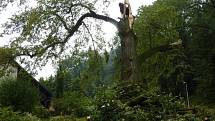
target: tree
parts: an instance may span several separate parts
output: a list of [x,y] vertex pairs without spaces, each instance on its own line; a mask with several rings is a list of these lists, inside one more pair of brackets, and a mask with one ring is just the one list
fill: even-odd
[[158,2],[160,1],[156,2],[151,6],[142,6],[139,10],[138,17],[135,22],[135,32],[136,32],[139,39],[138,44],[138,53],[143,53],[147,50],[149,50],[153,48],[161,45],[165,45],[178,41],[179,37],[179,33],[177,32],[178,20],[177,12],[173,6],[169,6],[165,4],[160,3]]
[[18,80],[15,79],[11,77],[6,77],[8,78],[2,78],[0,81],[0,105],[5,106],[10,106],[14,109],[12,110],[26,112],[31,112],[35,105],[39,104],[39,94],[37,88],[34,87],[28,79]]
[[63,71],[61,66],[59,66],[59,70],[58,68],[56,78],[55,80],[56,84],[56,97],[58,97],[58,98],[63,96],[64,90],[64,84],[65,80],[64,71]]
[[[20,36],[15,38],[13,42],[11,43],[11,47],[17,48],[17,56],[28,56],[32,58],[36,59],[36,61],[46,58],[54,58],[63,52],[65,48],[67,43],[71,40],[70,38],[79,34],[81,34],[80,30],[81,26],[88,30],[89,30],[85,22],[89,18],[93,18],[112,23],[112,24],[116,26],[119,32],[121,38],[122,52],[122,80],[136,80],[135,53],[136,39],[132,27],[129,26],[128,18],[122,18],[119,22],[107,16],[96,13],[95,9],[96,0],[91,2],[85,1],[73,0],[75,1],[66,0],[62,0],[58,1],[54,0],[37,0],[37,6],[31,9],[23,11],[20,15],[16,15],[12,17],[10,23],[5,24],[6,29],[8,34],[14,33],[19,31],[21,32]],[[24,42],[28,43],[22,46]],[[104,2],[105,5],[108,2]]]
[[[191,95],[198,98],[199,96],[204,97],[199,101],[206,100],[214,100],[213,96],[214,94],[214,80],[214,60],[214,43],[213,38],[214,40],[214,10],[213,1],[207,1],[197,0],[193,1],[189,0],[158,0],[151,6],[143,6],[139,11],[136,22],[135,27],[135,31],[137,34],[138,38],[142,38],[138,42],[138,60],[142,63],[141,68],[142,66],[141,74],[144,81],[145,78],[145,81],[152,84],[158,83],[161,89],[166,92],[171,92],[175,94],[179,94],[176,92],[185,92],[183,82],[187,82],[188,86],[188,90]],[[181,40],[183,46],[178,48],[170,49],[164,44],[169,40],[174,39],[173,41]],[[149,59],[149,55],[151,56]],[[156,53],[161,52],[163,53]]]
[[203,97],[200,101],[207,101],[211,103],[214,103],[215,98],[211,95],[214,95],[214,87],[215,83],[214,78],[215,80],[214,74],[215,70],[214,61],[214,57],[215,53],[214,48],[215,44],[214,43],[215,25],[213,21],[215,20],[214,14],[215,10],[214,6],[214,2],[213,0],[205,1],[198,0],[194,2],[193,2],[192,6],[189,12],[189,17],[191,18],[187,25],[189,28],[189,35],[190,39],[187,43],[187,53],[189,56],[189,61],[194,69],[195,74],[194,72],[195,79],[197,83],[196,93],[196,97],[200,96]]
[[191,2],[188,0],[183,0],[179,1],[175,0],[160,0],[155,2],[150,6],[142,6],[139,10],[137,18],[135,22],[134,29],[137,34],[138,40],[137,52],[138,54],[137,58],[140,69],[139,71],[142,84],[144,83],[146,89],[153,90],[158,90],[163,92],[170,93],[177,95],[185,96],[185,88],[184,82],[187,82],[189,89],[188,89],[190,94],[193,94],[195,87],[195,82],[193,79],[193,73],[192,68],[189,62],[189,56],[187,55],[185,43],[189,38],[189,30],[186,22],[190,20],[188,18],[189,12],[189,7]]
[[65,80],[64,84],[68,91],[74,91],[85,92],[83,93],[89,96],[93,96],[96,88],[104,84],[103,78],[104,78],[103,72],[104,68],[103,66],[105,62],[105,60],[103,56],[96,50],[92,50],[90,46],[89,51],[85,52],[77,53],[74,55],[65,59],[61,60],[59,65],[62,67],[62,70],[65,70]]
[[[118,29],[118,33],[120,38],[121,52],[120,58],[121,76],[120,87],[122,87],[123,92],[127,92],[128,86],[130,83],[135,88],[139,81],[138,71],[137,64],[137,54],[136,52],[137,38],[133,30],[133,18],[130,6],[127,0],[125,2],[125,4],[128,4],[129,10],[129,15],[125,15],[118,21],[105,15],[98,14],[95,7],[97,3],[97,0],[93,1],[94,2],[76,0],[72,1],[68,0],[62,0],[58,1],[54,0],[37,0],[37,6],[31,9],[23,11],[20,15],[15,15],[11,20],[11,22],[4,25],[7,30],[5,34],[20,31],[20,36],[16,37],[11,43],[11,47],[16,49],[16,56],[28,56],[33,59],[37,62],[41,61],[46,62],[48,58],[55,60],[68,47],[69,41],[72,41],[72,36],[76,42],[74,46],[76,52],[79,44],[83,44],[84,41],[79,41],[82,40],[89,41],[89,35],[92,40],[93,44],[97,41],[93,40],[92,32],[89,27],[91,23],[89,20],[92,18],[112,23]],[[152,49],[155,53],[160,51],[160,49]],[[99,28],[99,23],[97,23],[97,28]],[[169,43],[165,47],[169,48]],[[171,24],[165,28],[171,27]],[[152,55],[148,55],[146,58],[150,57]],[[145,56],[147,54],[141,53]],[[98,39],[96,40],[103,41]],[[162,20],[165,21],[166,19]]]
[[13,54],[14,50],[13,49],[5,48],[0,48],[0,77],[4,76],[6,71],[5,71],[8,67],[10,63],[14,61],[15,56]]

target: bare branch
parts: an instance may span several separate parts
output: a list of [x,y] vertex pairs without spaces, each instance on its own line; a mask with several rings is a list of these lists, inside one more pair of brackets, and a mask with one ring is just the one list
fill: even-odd
[[69,32],[65,39],[63,40],[65,41],[61,41],[55,42],[51,44],[44,48],[46,50],[49,48],[58,44],[66,44],[64,43],[68,42],[69,38],[73,36],[74,34],[82,24],[84,19],[89,17],[97,19],[103,20],[107,22],[109,22],[116,26],[118,29],[118,22],[114,19],[107,16],[97,14],[94,12],[89,12],[91,13],[87,13],[81,16],[75,25]]
[[159,52],[163,52],[174,49],[179,47],[180,48],[182,44],[182,41],[180,40],[177,42],[176,42],[166,45],[162,45],[148,50],[142,54],[137,57],[138,61],[139,64],[143,63],[143,62],[152,56]]
[[81,3],[76,3],[78,4],[72,4],[69,9],[69,12],[73,11],[72,10],[71,11],[72,7],[76,7],[79,6],[85,8],[90,11],[91,11],[91,8],[88,6]]
[[118,21],[117,21],[114,19],[107,16],[96,14],[95,12],[91,11],[89,12],[91,13],[87,13],[81,16],[74,27],[72,29],[70,33],[71,35],[75,34],[73,33],[76,32],[81,25],[84,19],[88,17],[94,18],[97,19],[103,20],[107,22],[109,22],[116,26],[118,29]]
[[62,23],[64,27],[67,31],[71,31],[72,30],[68,28],[70,27],[68,27],[66,21],[64,21],[64,20],[61,16],[56,13],[53,13],[53,15],[55,15]]

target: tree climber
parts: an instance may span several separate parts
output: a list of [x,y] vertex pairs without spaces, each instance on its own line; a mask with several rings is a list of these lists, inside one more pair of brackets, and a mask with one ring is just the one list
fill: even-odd
[[131,7],[129,1],[127,0],[125,0],[124,3],[119,3],[120,12],[122,16],[123,19],[129,18],[128,19],[130,29],[132,29],[134,18],[131,11]]
[[[122,16],[122,18],[126,17],[127,16],[128,18],[129,14],[129,9],[127,4],[124,4],[120,2],[119,4],[120,12]],[[125,10],[124,11],[124,9],[125,9]]]

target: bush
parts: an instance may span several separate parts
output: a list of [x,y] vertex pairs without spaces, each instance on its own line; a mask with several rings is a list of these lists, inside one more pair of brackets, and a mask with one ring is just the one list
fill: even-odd
[[[57,117],[53,117],[48,120],[49,121],[78,121],[72,116],[55,116]],[[84,119],[84,121],[85,121],[85,120]]]
[[46,119],[50,118],[51,114],[48,110],[49,109],[47,109],[41,105],[37,105],[39,106],[35,106],[32,111],[32,114],[38,117],[39,118]]
[[[149,121],[168,120],[173,121],[177,119],[177,120],[181,121],[186,120],[194,121],[198,121],[198,116],[194,114],[190,114],[186,112],[186,106],[182,98],[173,96],[171,94],[167,94],[161,93],[154,91],[145,91],[139,96],[135,98],[128,100],[133,102],[132,103],[128,102],[123,102],[118,99],[116,90],[112,88],[108,88],[108,89],[101,91],[98,92],[96,96],[96,109],[94,112],[93,119],[97,121],[114,121],[118,120],[131,121]],[[184,110],[183,114],[179,114],[179,112]]]
[[41,120],[34,116],[31,116],[33,115],[27,113],[23,114],[19,112],[13,112],[12,108],[8,107],[6,108],[0,108],[0,120],[3,121],[41,121]]
[[39,103],[39,95],[36,88],[31,85],[30,81],[18,81],[13,78],[9,77],[8,77],[0,80],[0,104],[3,106],[11,106],[14,111],[29,112],[31,112],[34,106]]
[[3,108],[1,109],[0,107],[0,119],[3,119],[5,121],[21,121],[21,117],[17,114],[20,114],[16,112],[13,112],[11,108],[7,107],[9,108]]
[[54,101],[55,109],[56,109],[56,113],[60,114],[69,115],[73,114],[74,115],[78,117],[81,117],[86,116],[90,114],[91,111],[92,113],[93,106],[92,102],[89,97],[87,97],[82,94],[78,92],[67,92],[67,94],[66,92],[62,98],[58,98]]
[[[29,113],[14,112],[12,109],[13,108],[7,107],[3,108],[0,108],[0,121],[76,121],[76,119],[74,117],[70,116],[60,116],[52,117],[44,119],[41,119]],[[81,119],[80,121],[82,121]]]
[[98,90],[96,96],[95,100],[96,110],[95,110],[93,115],[93,119],[97,121],[113,121],[118,120],[120,113],[123,109],[123,103],[122,105],[121,101],[117,100],[117,97],[115,89],[112,88],[114,87],[107,87],[109,88],[105,89],[102,88]]
[[92,112],[94,112],[93,116],[93,120],[98,121],[148,121],[146,115],[147,113],[143,110],[139,108],[134,107],[130,107],[125,103],[124,103],[118,99],[117,94],[117,92],[114,87],[108,87],[107,89],[103,89],[99,90],[96,96],[96,100],[95,102],[96,106],[96,110]]

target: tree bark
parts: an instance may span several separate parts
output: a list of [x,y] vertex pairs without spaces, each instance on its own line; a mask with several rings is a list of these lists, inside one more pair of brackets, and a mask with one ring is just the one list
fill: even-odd
[[133,31],[134,30],[130,28],[129,25],[128,19],[122,19],[119,23],[119,34],[121,42],[121,80],[124,81],[138,81],[137,74],[137,64],[136,55],[137,57],[136,48],[136,37]]
[[118,26],[119,35],[121,42],[121,59],[120,57],[121,63],[121,77],[120,82],[118,88],[118,97],[121,101],[126,102],[134,97],[138,96],[139,94],[138,90],[142,88],[142,87],[140,84],[140,82],[138,76],[137,60],[136,45],[136,36],[133,31],[132,26],[129,21],[129,18],[124,18],[119,21]]

